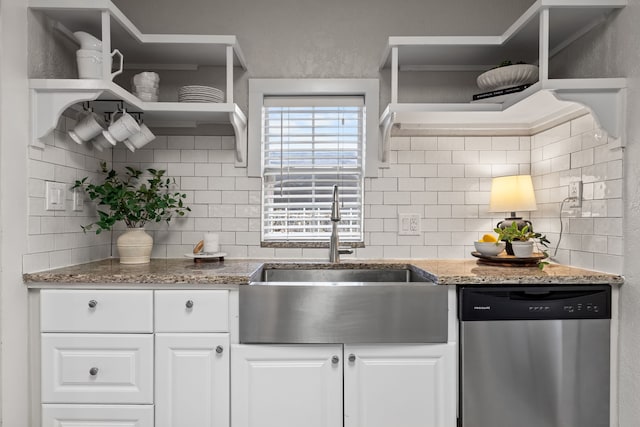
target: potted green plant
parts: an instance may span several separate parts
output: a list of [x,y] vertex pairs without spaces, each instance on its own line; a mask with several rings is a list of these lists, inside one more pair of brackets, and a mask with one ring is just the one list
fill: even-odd
[[[530,257],[533,252],[534,241],[545,247],[548,247],[549,241],[546,236],[539,233],[534,232],[530,225],[526,225],[521,228],[520,229],[515,221],[510,226],[503,228],[495,228],[494,230],[498,235],[498,239],[507,242],[507,245],[512,247],[513,253],[516,257]],[[542,252],[546,254],[544,250]]]
[[98,184],[88,183],[88,177],[75,181],[73,188],[83,188],[91,200],[97,202],[98,220],[81,228],[86,232],[95,228],[96,235],[109,230],[118,222],[122,221],[126,224],[128,231],[119,236],[116,243],[118,248],[121,264],[140,264],[149,262],[154,238],[144,231],[145,223],[166,221],[167,225],[174,216],[183,216],[191,209],[184,204],[185,194],[171,191],[171,187],[175,184],[175,179],[167,178],[164,170],[146,169],[147,175],[143,176],[143,171],[130,167],[126,167],[125,177],[121,177],[116,170],[108,169],[105,162],[100,162],[101,173],[105,176],[103,182]]

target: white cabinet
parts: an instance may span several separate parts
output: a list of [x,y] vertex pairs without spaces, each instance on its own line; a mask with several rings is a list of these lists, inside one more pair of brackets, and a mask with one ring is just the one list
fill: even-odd
[[311,426],[380,427],[396,426],[411,427],[454,427],[456,423],[456,359],[455,344],[420,344],[412,345],[344,345],[321,345],[238,345],[232,347],[232,415],[233,427]]
[[156,427],[225,427],[229,425],[229,391],[230,381],[229,348],[229,296],[226,290],[168,290],[155,292],[155,321],[156,353],[155,368],[156,372],[155,407]]
[[454,344],[409,344],[405,345],[345,345],[344,389],[345,393],[345,427],[387,427],[391,426],[414,427],[454,427],[456,423],[456,353]]
[[42,290],[40,294],[41,402],[42,427],[229,427],[230,354],[229,347],[229,290],[184,290],[174,291],[128,290]]
[[342,345],[233,345],[232,350],[232,427],[329,427],[342,426],[343,421],[342,398]]

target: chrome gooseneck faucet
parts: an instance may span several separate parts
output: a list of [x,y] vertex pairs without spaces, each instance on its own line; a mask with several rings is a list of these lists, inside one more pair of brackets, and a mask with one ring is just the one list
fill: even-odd
[[333,190],[333,195],[331,211],[332,231],[330,242],[329,261],[333,263],[340,263],[340,253],[350,254],[354,252],[351,250],[340,250],[339,246],[338,223],[341,219],[339,205],[338,185],[334,185]]

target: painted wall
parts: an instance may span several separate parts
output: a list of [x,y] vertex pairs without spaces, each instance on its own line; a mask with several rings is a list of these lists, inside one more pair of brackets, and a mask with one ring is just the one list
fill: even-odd
[[640,19],[640,0],[629,0],[627,5],[623,10],[611,17],[606,24],[586,36],[560,56],[555,67],[571,75],[586,76],[626,77],[628,82],[627,137],[624,152],[624,185],[623,192],[624,208],[624,231],[629,238],[625,239],[623,251],[626,261],[624,272],[626,282],[621,291],[621,304],[620,381],[620,425],[624,427],[636,426],[640,417],[640,365],[637,358],[640,353],[640,309],[640,265],[636,262],[640,248],[640,240],[634,237],[640,232],[640,168],[640,123],[637,119],[640,115],[640,58],[636,41],[640,40],[640,27],[636,24]]
[[27,169],[27,154],[26,149],[29,136],[28,118],[29,106],[27,71],[27,55],[26,0],[1,0],[0,5],[0,229],[0,344],[0,396],[2,400],[0,407],[0,424],[6,427],[27,427],[29,423],[28,325],[27,292],[21,277],[22,254],[26,253],[26,235],[27,213],[26,195]]

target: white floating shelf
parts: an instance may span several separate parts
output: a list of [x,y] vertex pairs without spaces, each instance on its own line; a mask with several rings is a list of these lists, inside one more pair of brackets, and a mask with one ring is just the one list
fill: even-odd
[[[382,140],[380,159],[383,164],[388,162],[391,132],[395,134],[450,135],[531,135],[591,111],[601,127],[610,135],[616,137],[623,136],[626,101],[626,82],[625,78],[583,79],[548,79],[549,58],[604,21],[612,11],[626,6],[627,0],[538,0],[500,36],[445,36],[389,37],[381,62],[381,68],[391,67],[391,102],[379,118]],[[466,103],[403,103],[398,99],[399,71],[485,71],[505,60],[522,61],[539,65],[539,81],[522,92]]]
[[107,101],[123,101],[130,112],[143,112],[145,122],[152,126],[160,126],[164,123],[178,124],[182,126],[196,126],[200,124],[223,123],[232,124],[236,135],[236,162],[246,164],[246,132],[247,120],[245,115],[236,104],[228,103],[195,103],[173,102],[144,102],[114,83],[102,80],[80,79],[30,79],[30,86],[32,93],[32,127],[33,135],[37,138],[42,138],[54,129],[60,116],[66,109],[79,102],[100,100]]
[[43,13],[55,22],[56,27],[71,39],[76,40],[72,33],[76,31],[88,32],[101,39],[103,47],[103,76],[110,72],[110,53],[113,48],[118,49],[124,56],[125,68],[153,70],[193,70],[203,66],[226,67],[225,103],[144,102],[108,79],[97,80],[73,79],[30,79],[32,103],[32,144],[39,145],[38,140],[46,135],[55,127],[60,116],[66,109],[79,102],[99,100],[122,101],[130,111],[144,113],[144,119],[150,126],[163,127],[196,126],[200,124],[229,124],[234,128],[236,145],[236,166],[246,167],[247,133],[247,118],[233,100],[234,90],[233,81],[234,67],[240,67],[246,70],[246,64],[235,35],[161,34],[143,34],[110,0],[29,0],[29,9]]

